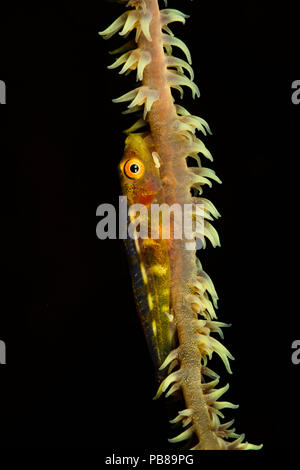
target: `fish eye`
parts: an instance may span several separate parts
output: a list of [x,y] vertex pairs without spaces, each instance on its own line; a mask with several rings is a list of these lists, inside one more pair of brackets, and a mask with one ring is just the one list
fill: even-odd
[[126,176],[131,179],[137,179],[141,178],[144,173],[144,165],[139,159],[135,158],[130,158],[132,159],[127,160],[125,164],[123,169]]

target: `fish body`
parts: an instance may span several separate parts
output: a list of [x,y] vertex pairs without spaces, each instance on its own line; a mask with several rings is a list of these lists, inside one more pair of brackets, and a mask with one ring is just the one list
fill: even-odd
[[[170,269],[168,251],[166,242],[160,235],[159,230],[156,239],[151,238],[151,207],[153,203],[159,205],[164,202],[163,191],[159,173],[158,161],[153,157],[145,139],[139,135],[131,134],[126,138],[124,156],[120,163],[119,168],[122,192],[127,197],[129,208],[134,204],[143,204],[147,213],[142,221],[140,215],[140,222],[147,226],[148,238],[141,238],[133,231],[133,238],[128,237],[125,241],[131,273],[135,300],[150,351],[159,381],[164,374],[158,370],[174,346],[173,330],[170,324]],[[129,217],[129,223],[134,221],[134,216]],[[131,167],[136,173],[131,172]]]

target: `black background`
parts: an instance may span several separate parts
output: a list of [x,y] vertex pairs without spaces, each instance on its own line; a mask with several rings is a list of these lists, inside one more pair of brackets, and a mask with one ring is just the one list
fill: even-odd
[[[117,205],[120,191],[117,170],[123,147],[122,131],[132,123],[132,118],[121,114],[125,106],[113,104],[111,99],[132,89],[135,77],[124,77],[106,68],[113,60],[107,52],[123,42],[119,37],[106,42],[97,35],[123,11],[122,6],[99,1],[94,3],[74,1],[24,3],[1,10],[1,49],[0,78],[7,84],[7,105],[1,107],[1,122],[2,258],[0,338],[7,343],[7,365],[0,367],[0,400],[1,406],[0,445],[4,447],[95,448],[126,453],[127,449],[148,450],[174,449],[166,440],[173,432],[168,424],[162,400],[154,403],[155,385],[152,367],[135,308],[125,252],[121,240],[97,240],[95,233],[97,205],[105,202]],[[291,363],[291,343],[300,337],[298,302],[298,164],[300,107],[291,104],[292,82],[300,78],[298,43],[299,17],[292,4],[261,1],[195,2],[169,0],[169,7],[178,8],[191,15],[186,25],[173,25],[174,32],[186,42],[192,54],[195,79],[201,90],[201,98],[193,102],[187,89],[183,103],[192,113],[206,118],[214,133],[204,141],[215,157],[213,166],[223,183],[205,191],[223,215],[215,225],[220,233],[222,248],[209,248],[200,256],[205,269],[212,276],[220,298],[219,319],[234,325],[225,331],[224,343],[237,359],[232,364],[233,375],[229,377],[219,360],[212,361],[222,378],[222,386],[229,381],[231,386],[224,399],[240,404],[240,409],[226,412],[226,417],[236,417],[237,432],[245,432],[249,442],[264,443],[265,449],[295,448],[298,442],[300,412],[298,399],[300,366]]]

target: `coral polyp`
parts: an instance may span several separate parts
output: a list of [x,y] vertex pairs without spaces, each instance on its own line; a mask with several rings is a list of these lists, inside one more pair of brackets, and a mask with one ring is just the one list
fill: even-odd
[[[174,22],[186,23],[188,15],[171,8],[160,9],[157,0],[131,0],[126,3],[127,10],[99,35],[107,39],[118,33],[122,37],[133,36],[119,51],[120,55],[109,68],[113,69],[121,67],[119,74],[135,71],[138,85],[112,101],[116,103],[127,103],[128,111],[137,113],[137,119],[127,132],[124,155],[119,166],[123,195],[127,196],[130,204],[166,204],[170,207],[177,204],[181,207],[201,205],[203,231],[195,234],[195,239],[200,239],[204,249],[208,240],[214,248],[220,245],[219,235],[211,222],[220,215],[214,204],[202,196],[207,184],[210,188],[213,182],[221,182],[213,170],[202,163],[206,160],[213,161],[212,155],[198,135],[211,133],[209,125],[203,118],[191,114],[183,106],[176,104],[173,96],[174,90],[183,96],[184,88],[188,88],[194,98],[199,96],[199,89],[195,83],[190,51],[183,41],[174,36],[169,26]],[[156,396],[182,393],[185,407],[172,422],[182,422],[183,431],[169,441],[174,443],[194,438],[193,450],[240,450],[257,449],[261,447],[244,441],[244,434],[238,435],[232,427],[233,421],[223,422],[223,409],[238,407],[220,398],[228,391],[229,384],[218,388],[220,377],[207,366],[213,354],[220,357],[228,373],[232,373],[229,362],[233,357],[227,348],[217,339],[216,334],[223,339],[223,328],[229,326],[217,319],[216,311],[218,296],[211,279],[203,269],[194,249],[187,249],[187,237],[175,238],[173,229],[168,239],[159,236],[155,239],[138,237],[137,233],[133,240],[126,241],[131,269],[136,302],[160,383]],[[186,58],[180,58],[173,54],[178,50]],[[187,164],[189,160],[193,162],[193,166]]]

